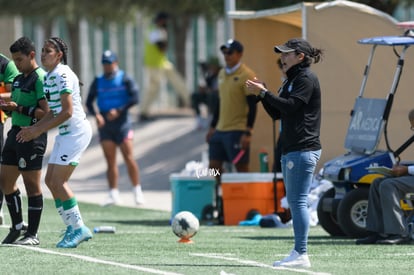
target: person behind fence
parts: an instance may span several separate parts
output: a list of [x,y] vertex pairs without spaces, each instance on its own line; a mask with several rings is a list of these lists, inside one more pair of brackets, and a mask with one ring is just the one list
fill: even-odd
[[[19,73],[19,72],[14,63],[14,62],[4,55],[0,53],[0,100],[6,100],[4,101],[10,100],[11,86],[14,79]],[[7,117],[4,112],[0,109],[0,152],[3,147],[4,135],[4,125]],[[4,224],[4,218],[2,204],[3,206],[3,194],[0,190],[0,225]]]
[[83,108],[80,90],[80,82],[77,76],[67,64],[68,56],[68,46],[60,37],[51,37],[44,42],[41,55],[42,64],[47,72],[44,82],[44,91],[49,103],[50,110],[42,119],[32,126],[23,128],[16,137],[19,142],[27,142],[56,127],[57,131],[54,142],[54,146],[50,155],[45,179],[45,183],[51,192],[55,202],[56,209],[66,227],[63,237],[57,244],[57,248],[76,248],[79,244],[92,238],[92,232],[85,224],[75,195],[69,185],[69,179],[79,163],[81,156],[88,146],[92,137],[92,129]]
[[275,46],[274,51],[281,55],[282,69],[286,74],[287,78],[282,87],[280,94],[276,95],[269,91],[259,79],[249,79],[245,84],[251,92],[258,96],[268,114],[273,118],[280,118],[281,124],[282,173],[286,189],[286,196],[290,207],[294,232],[294,247],[289,256],[279,261],[274,261],[273,266],[296,267],[310,267],[311,265],[307,252],[307,243],[309,231],[308,197],[315,169],[321,154],[320,132],[321,118],[321,91],[318,78],[310,69],[310,64],[319,62],[323,53],[322,49],[315,48],[306,40],[299,38],[294,38],[281,45]]
[[[414,165],[399,165],[397,164],[392,167],[392,177],[384,177],[375,179],[370,187],[368,201],[368,208],[366,222],[366,229],[368,232],[368,237],[357,239],[355,243],[361,245],[368,244],[409,244],[411,240],[409,235],[406,217],[401,207],[400,202],[404,198],[407,193],[414,193]],[[410,129],[414,131],[414,108],[408,114],[409,122],[411,126]]]
[[169,39],[168,38],[168,31],[167,27],[169,19],[169,14],[165,12],[159,12],[154,18],[147,36],[145,40],[144,51],[145,51],[144,60],[145,76],[147,80],[144,87],[143,99],[140,105],[140,121],[148,121],[152,119],[150,115],[150,108],[152,104],[157,98],[160,91],[162,80],[165,78],[179,96],[183,103],[183,106],[188,107],[190,104],[189,93],[184,79],[176,69],[173,63],[168,59],[167,52]]
[[[0,173],[0,181],[10,215],[12,225],[8,234],[2,242],[4,244],[35,245],[39,245],[38,230],[43,210],[43,195],[41,185],[41,175],[43,158],[46,150],[47,140],[47,133],[43,133],[36,138],[27,142],[20,143],[16,141],[16,136],[21,128],[33,125],[49,111],[48,104],[43,89],[44,70],[38,66],[35,58],[36,54],[34,43],[28,37],[22,37],[15,41],[10,47],[13,60],[21,73],[14,78],[10,101],[2,102],[2,109],[11,113],[11,127],[8,133],[2,153]],[[28,206],[27,210],[28,226],[24,225],[21,194],[16,182],[21,175],[26,190]]]
[[194,110],[196,117],[197,129],[204,129],[208,124],[208,119],[202,117],[200,106],[201,104],[205,104],[208,109],[208,115],[210,116],[214,113],[217,106],[218,98],[218,74],[221,68],[221,66],[218,57],[211,57],[205,62],[201,62],[200,67],[204,80],[204,85],[200,85],[197,91],[194,92],[191,97],[192,102],[192,106]]
[[[95,78],[89,89],[86,105],[89,113],[95,117],[99,133],[100,141],[107,165],[107,178],[109,186],[109,195],[107,199],[104,203],[104,206],[120,203],[118,184],[119,171],[116,159],[117,153],[117,147],[119,147],[125,162],[130,180],[133,187],[133,197],[136,204],[144,204],[144,197],[141,188],[139,176],[139,167],[134,158],[133,151],[133,133],[132,124],[128,113],[131,107],[138,103],[138,98],[139,88],[136,82],[128,75],[124,71],[119,69],[117,55],[113,52],[108,50],[103,53],[101,61],[103,68],[103,74]],[[95,110],[94,103],[96,99],[98,110]]]

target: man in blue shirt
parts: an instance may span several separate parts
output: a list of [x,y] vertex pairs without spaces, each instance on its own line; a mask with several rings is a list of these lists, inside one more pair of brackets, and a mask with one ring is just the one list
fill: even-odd
[[[133,134],[132,125],[128,115],[128,110],[134,105],[138,103],[138,96],[139,88],[135,81],[122,70],[118,68],[118,60],[116,54],[108,50],[102,54],[103,75],[95,78],[90,88],[86,103],[89,113],[95,116],[99,133],[100,141],[108,167],[107,176],[110,192],[107,200],[103,205],[119,204],[118,177],[119,173],[116,161],[116,150],[118,145],[122,153],[133,188],[133,193],[136,204],[143,204],[144,200],[139,179],[139,167],[133,156]],[[96,104],[99,110],[95,110],[94,103],[96,98]]]

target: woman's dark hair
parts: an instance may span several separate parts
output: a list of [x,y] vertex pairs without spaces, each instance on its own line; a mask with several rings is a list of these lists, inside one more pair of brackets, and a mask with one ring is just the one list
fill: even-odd
[[304,61],[302,62],[302,66],[305,67],[309,66],[313,63],[317,63],[322,60],[323,52],[323,50],[318,48],[311,48],[309,52],[303,52],[305,56],[304,57]]
[[48,39],[47,42],[51,43],[55,48],[57,50],[63,53],[62,60],[63,60],[63,64],[67,65],[67,59],[68,47],[66,43],[61,38],[57,37],[52,37]]
[[274,52],[279,53],[286,52],[284,53],[295,51],[296,54],[304,53],[304,60],[300,63],[302,67],[307,67],[311,65],[313,63],[317,63],[322,59],[323,51],[324,50],[312,47],[310,43],[306,40],[302,38],[293,38],[289,40],[285,43],[285,44],[277,46],[274,47]]
[[21,37],[12,44],[9,49],[11,53],[15,53],[20,52],[27,56],[28,55],[32,52],[35,52],[35,47],[34,42],[30,39],[26,37]]
[[280,57],[279,59],[278,57],[277,62],[278,67],[281,71],[283,69],[283,65]]
[[[52,37],[48,39],[47,42],[51,43],[55,48],[57,50],[63,53],[62,57],[63,63],[63,64],[67,65],[67,59],[68,47],[64,40],[58,37]],[[83,86],[83,84],[80,80],[78,85]]]

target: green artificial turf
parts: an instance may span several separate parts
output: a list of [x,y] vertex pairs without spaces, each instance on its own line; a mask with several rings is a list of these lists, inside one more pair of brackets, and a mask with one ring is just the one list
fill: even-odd
[[[81,212],[86,224],[92,229],[96,226],[107,225],[116,227],[116,234],[100,233],[94,235],[93,239],[81,244],[77,249],[58,249],[54,246],[59,240],[63,225],[54,208],[53,201],[46,200],[39,233],[40,245],[33,247],[24,247],[0,245],[0,274],[7,274],[170,274],[323,274],[411,274],[414,260],[414,250],[412,245],[388,246],[371,245],[367,246],[356,246],[353,239],[332,238],[319,226],[311,228],[309,239],[309,255],[312,265],[311,269],[275,269],[271,267],[272,262],[282,258],[293,248],[293,234],[291,228],[261,228],[257,226],[234,226],[202,225],[193,240],[193,244],[178,243],[178,238],[173,234],[169,224],[170,216],[169,212],[120,207],[101,207],[97,205],[80,203]],[[6,225],[0,228],[0,240],[4,238],[9,231]],[[11,223],[5,208],[6,223]]]

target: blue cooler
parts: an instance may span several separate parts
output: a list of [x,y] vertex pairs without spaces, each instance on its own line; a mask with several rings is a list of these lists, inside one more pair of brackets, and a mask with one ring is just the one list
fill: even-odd
[[186,176],[179,174],[170,174],[170,180],[172,196],[172,218],[179,212],[184,211],[191,211],[200,221],[202,218],[202,213],[204,208],[209,205],[213,205],[213,203],[215,196],[215,187],[216,181],[214,177],[202,177],[198,178],[195,176]]

